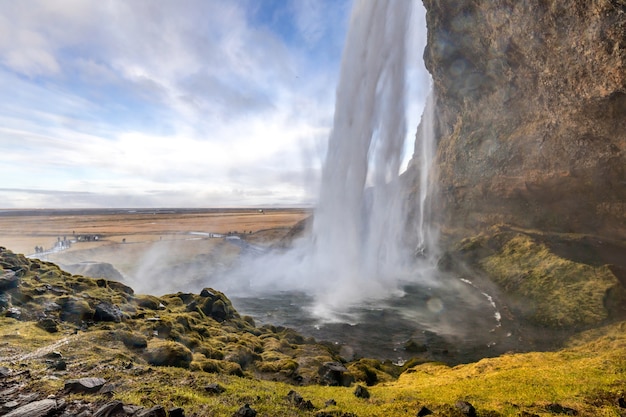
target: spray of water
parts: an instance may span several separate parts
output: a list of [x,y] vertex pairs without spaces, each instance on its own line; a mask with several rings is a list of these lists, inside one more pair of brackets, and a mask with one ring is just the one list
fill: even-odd
[[[300,291],[316,299],[314,314],[329,319],[339,311],[345,311],[353,306],[399,294],[404,283],[418,280],[423,283],[432,273],[423,264],[416,266],[414,247],[407,245],[405,236],[418,234],[418,246],[423,250],[429,242],[428,223],[426,217],[428,172],[432,155],[432,108],[421,122],[429,127],[421,129],[427,148],[420,152],[422,170],[419,202],[407,201],[409,194],[399,179],[406,135],[407,83],[407,58],[413,20],[413,2],[389,0],[357,0],[354,4],[343,56],[336,98],[334,121],[322,174],[320,196],[311,235],[296,243],[289,252],[277,254],[268,253],[251,261],[245,260],[221,282],[215,284],[229,294],[246,293],[262,294],[278,291]],[[407,229],[407,207],[417,205],[419,212],[418,231]]]

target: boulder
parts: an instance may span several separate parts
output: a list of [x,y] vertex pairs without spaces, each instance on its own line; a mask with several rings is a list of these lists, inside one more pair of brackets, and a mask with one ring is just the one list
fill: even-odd
[[119,415],[124,413],[124,404],[120,401],[115,400],[107,403],[100,407],[96,411],[93,415],[93,417],[111,417]]
[[233,417],[256,417],[257,413],[256,410],[252,409],[248,404],[243,405],[238,411],[233,414]]
[[188,348],[181,344],[173,341],[157,340],[153,340],[149,342],[144,354],[146,361],[152,365],[159,366],[170,366],[184,368],[188,368],[192,360],[192,353]]
[[314,410],[315,408],[310,400],[305,400],[300,394],[293,390],[292,390],[287,394],[287,398],[289,402],[298,408],[302,410]]
[[350,386],[354,380],[353,376],[349,374],[347,368],[342,364],[338,362],[326,362],[318,369],[318,373],[320,380],[320,384],[332,386]]
[[107,322],[114,322],[118,323],[122,321],[123,315],[121,309],[117,306],[107,302],[103,301],[95,306],[95,311],[93,317],[94,321]]
[[466,401],[464,401],[460,400],[455,403],[455,408],[459,410],[462,414],[468,417],[477,417],[476,411],[473,405]]
[[53,333],[58,332],[58,323],[52,318],[48,317],[44,317],[37,322],[37,326],[45,330],[50,333]]
[[5,291],[14,288],[18,287],[20,283],[20,279],[15,271],[7,271],[0,274],[0,291]]
[[370,394],[368,390],[364,387],[360,385],[357,385],[356,389],[355,387],[354,395],[358,398],[368,399],[370,398]]
[[70,393],[93,393],[97,392],[105,385],[107,381],[102,378],[89,377],[66,381],[64,386],[65,392]]
[[5,417],[45,417],[53,414],[61,410],[65,406],[64,402],[53,399],[43,399],[45,400],[34,401],[17,408],[5,415]]

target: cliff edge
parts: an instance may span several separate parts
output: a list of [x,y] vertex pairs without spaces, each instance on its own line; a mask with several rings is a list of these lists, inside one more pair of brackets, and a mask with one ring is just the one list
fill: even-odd
[[[438,198],[433,203],[434,217],[444,231],[466,234],[468,229],[479,230],[501,223],[553,232],[586,233],[618,239],[626,238],[626,3],[622,0],[568,1],[558,0],[500,1],[466,0],[423,0],[427,10],[428,42],[424,55],[427,67],[432,74],[437,105],[436,126],[438,148],[433,176],[438,188]],[[417,169],[409,168],[410,177],[418,178]]]

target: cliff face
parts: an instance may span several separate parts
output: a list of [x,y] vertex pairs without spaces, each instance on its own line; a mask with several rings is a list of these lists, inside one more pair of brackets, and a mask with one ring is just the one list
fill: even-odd
[[427,10],[428,44],[423,57],[434,81],[437,104],[436,129],[439,143],[434,178],[440,191],[432,209],[436,220],[449,230],[465,227],[476,228],[501,223],[559,232],[579,232],[621,238],[626,237],[626,0],[499,0],[423,0]]

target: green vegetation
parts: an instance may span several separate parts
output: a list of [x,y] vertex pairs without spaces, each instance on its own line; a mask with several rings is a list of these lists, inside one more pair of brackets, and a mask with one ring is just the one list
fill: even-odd
[[611,314],[613,306],[623,303],[625,291],[608,265],[592,265],[558,256],[543,241],[558,240],[575,246],[574,237],[539,235],[506,229],[494,228],[491,232],[472,238],[464,239],[459,246],[458,251],[463,259],[473,267],[485,273],[493,282],[497,283],[510,300],[510,304],[520,316],[538,325],[556,328],[583,328],[604,323]]
[[[223,293],[206,288],[199,294],[178,293],[162,297],[139,296],[117,283],[67,274],[52,264],[33,261],[7,251],[0,253],[1,274],[19,274],[19,283],[2,291],[11,296],[3,311],[18,307],[21,318],[0,317],[0,365],[15,369],[28,368],[31,376],[26,388],[44,396],[63,391],[63,380],[88,376],[104,378],[114,386],[113,399],[142,406],[183,407],[188,415],[229,416],[246,402],[262,416],[354,415],[359,416],[415,416],[424,405],[440,416],[461,416],[454,404],[461,399],[475,405],[479,416],[556,415],[554,404],[577,410],[579,416],[619,416],[624,414],[617,401],[623,397],[626,378],[626,322],[619,322],[574,335],[563,349],[557,351],[510,354],[452,367],[435,363],[418,363],[401,368],[365,358],[345,365],[355,382],[368,386],[371,397],[365,400],[354,396],[354,387],[333,387],[317,385],[320,366],[329,361],[340,361],[330,349],[285,328],[270,326],[255,327],[252,319],[239,316]],[[466,253],[482,253],[475,259],[514,295],[534,300],[533,316],[541,323],[558,326],[595,323],[608,317],[602,309],[602,296],[615,282],[604,267],[583,265],[557,257],[545,246],[522,234],[500,234],[464,242]],[[315,406],[315,410],[300,409],[289,400],[287,394],[294,389]],[[48,354],[58,350],[67,363],[67,370],[51,369]],[[40,313],[55,321],[58,332],[50,333],[36,324]],[[70,398],[102,403],[111,399],[103,394],[71,394]],[[215,383],[226,389],[220,393],[206,388]],[[111,315],[94,316],[105,305]],[[548,300],[564,304],[558,308],[549,305]]]

